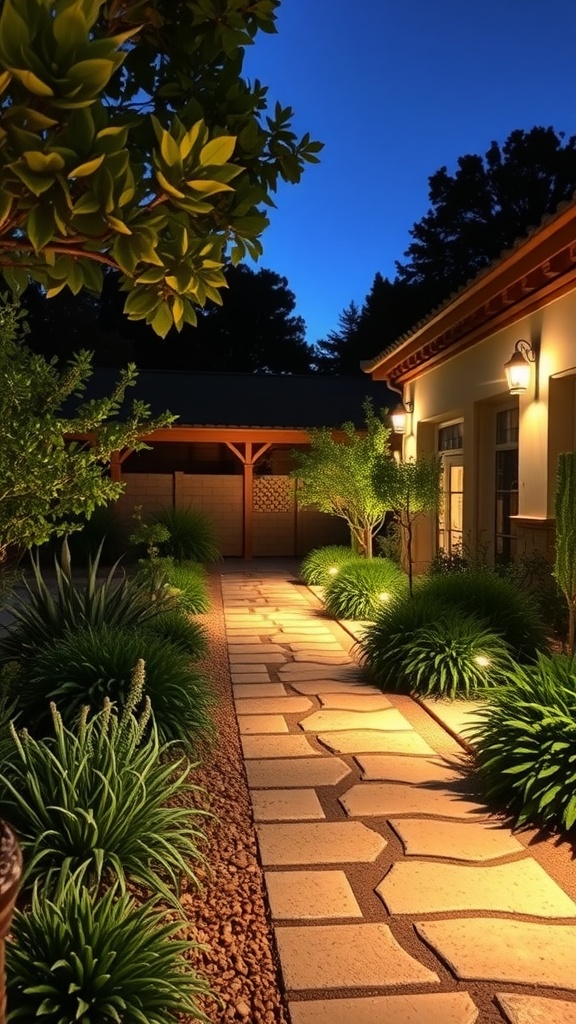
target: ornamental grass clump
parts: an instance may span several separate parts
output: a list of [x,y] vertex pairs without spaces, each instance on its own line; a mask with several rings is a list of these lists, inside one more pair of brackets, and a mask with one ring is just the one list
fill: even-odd
[[147,698],[140,713],[134,711],[142,703],[144,670],[140,662],[128,705],[120,715],[107,698],[101,711],[89,719],[86,708],[74,728],[66,729],[55,705],[51,704],[52,735],[40,741],[12,727],[13,749],[7,755],[0,778],[0,815],[9,820],[17,832],[24,856],[24,885],[39,880],[44,889],[52,891],[62,877],[83,868],[85,881],[98,888],[101,883],[117,882],[123,892],[130,880],[176,904],[182,877],[195,881],[194,862],[201,858],[200,847],[204,840],[199,788],[192,783],[193,768],[185,757],[173,761],[170,747],[159,742]]
[[209,611],[210,604],[204,567],[200,563],[187,561],[178,562],[169,556],[141,561],[135,579],[145,586],[149,586],[151,594],[165,593],[167,600],[173,601],[179,610],[192,614],[199,614]]
[[408,593],[394,601],[383,604],[374,622],[368,626],[358,644],[362,662],[371,679],[381,688],[401,692],[410,692],[412,682],[405,674],[405,656],[404,645],[408,643],[418,629],[438,619],[446,609],[423,591],[415,593],[412,598]]
[[195,661],[205,656],[208,645],[207,633],[203,626],[192,618],[187,613],[177,610],[159,614],[149,621],[141,628],[148,634],[159,637],[184,651],[191,660]]
[[356,558],[345,563],[327,585],[324,597],[325,610],[334,618],[355,619],[374,619],[383,605],[394,601],[401,595],[407,592],[408,584],[406,574],[392,561],[382,558],[365,559]]
[[161,553],[172,558],[178,562],[189,561],[207,564],[219,562],[222,558],[213,524],[207,515],[200,510],[191,507],[177,508],[166,507],[153,514],[152,521],[160,524],[168,530],[169,538],[160,544]]
[[517,825],[534,825],[566,831],[573,830],[576,823],[576,663],[572,657],[539,655],[535,665],[519,666],[510,674],[508,685],[491,693],[487,705],[477,713],[478,723],[468,735],[475,748],[480,782],[485,798],[506,809],[514,816]]
[[36,736],[46,735],[46,728],[50,726],[49,702],[57,702],[66,726],[73,725],[85,704],[97,711],[106,696],[122,711],[128,699],[134,667],[141,658],[146,662],[146,687],[151,703],[160,742],[179,741],[192,748],[213,736],[212,708],[213,696],[209,680],[197,670],[181,647],[145,631],[104,628],[86,629],[66,636],[41,649],[27,664],[17,697],[19,701],[20,722]]
[[17,910],[13,918],[11,938],[6,944],[6,965],[9,1020],[28,1022],[39,1020],[51,1024],[174,1024],[185,1014],[196,1020],[208,1022],[198,1005],[198,998],[209,994],[209,986],[191,967],[187,956],[199,944],[173,937],[181,927],[181,921],[167,922],[164,914],[150,903],[138,906],[130,897],[113,886],[102,896],[95,896],[83,883],[82,873],[62,881],[50,897],[38,887],[34,891],[30,908],[24,912]]
[[7,609],[13,621],[0,640],[0,658],[7,660],[29,657],[44,645],[68,633],[89,628],[111,627],[134,628],[160,613],[176,606],[176,598],[165,588],[117,575],[118,562],[104,578],[98,578],[101,547],[93,559],[89,560],[85,582],[79,583],[74,580],[69,546],[64,540],[61,556],[54,559],[55,581],[51,586],[44,579],[38,558],[31,558],[35,587],[30,587],[24,580],[25,594],[11,602]]
[[300,565],[300,574],[304,582],[310,586],[326,586],[338,573],[346,563],[358,557],[350,547],[330,545],[320,548],[314,549],[305,556]]
[[448,698],[470,698],[484,693],[485,689],[502,683],[513,664],[509,651],[501,636],[492,630],[474,616],[466,615],[451,607],[434,622],[421,626],[402,644],[398,656],[401,662],[401,671],[413,692],[423,695]]

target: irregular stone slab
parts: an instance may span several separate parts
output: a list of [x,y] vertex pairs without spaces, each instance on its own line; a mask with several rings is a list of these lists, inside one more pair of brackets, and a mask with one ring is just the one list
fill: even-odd
[[440,782],[446,784],[457,781],[460,777],[457,771],[451,769],[450,764],[438,755],[434,758],[414,757],[388,754],[384,755],[372,754],[362,754],[355,758],[362,772],[362,779],[369,781],[387,780],[396,782],[425,785]]
[[[480,1013],[467,992],[400,995],[290,1002],[289,1009],[292,1024],[476,1024]],[[556,1024],[551,1019],[545,1024]]]
[[307,865],[341,863],[366,863],[375,861],[388,844],[383,837],[362,823],[345,821],[302,824],[265,824],[257,826],[257,833],[263,865]]
[[285,696],[283,697],[257,697],[236,701],[236,710],[239,715],[248,714],[252,715],[267,714],[287,714],[302,713],[311,710],[314,706],[308,698],[301,696]]
[[282,715],[238,715],[238,721],[239,731],[241,735],[247,735],[277,733],[288,733],[288,726]]
[[453,970],[459,979],[501,982],[534,986],[555,987],[576,991],[576,928],[572,925],[557,925],[526,922],[500,918],[474,917],[437,921],[417,922],[415,926],[418,933]]
[[261,735],[257,736],[240,736],[245,759],[289,758],[319,756],[320,752],[314,749],[304,735],[274,735],[266,736]]
[[311,663],[299,663],[289,662],[279,668],[279,674],[284,681],[300,680],[323,679],[327,678],[344,681],[356,680],[359,684],[363,679],[357,666],[348,665],[329,667],[322,665],[315,665]]
[[342,805],[348,815],[352,817],[377,816],[390,816],[400,814],[420,815],[424,814],[468,820],[479,816],[486,817],[486,807],[468,799],[455,789],[443,788],[432,789],[383,783],[361,783],[354,786],[339,798]]
[[323,652],[316,649],[312,657],[312,651],[295,651],[294,656],[295,662],[313,662],[319,664],[350,664],[351,659],[344,651],[336,652]]
[[296,630],[294,629],[282,631],[275,631],[271,637],[271,642],[278,643],[289,643],[300,642],[319,637],[333,640],[333,634],[326,627],[320,626],[303,626]]
[[263,664],[282,664],[286,662],[287,658],[286,652],[282,653],[234,654],[229,654],[229,660],[232,667],[236,670],[243,665],[259,666]]
[[227,638],[236,643],[239,637],[247,637],[252,639],[256,636],[260,635],[268,637],[270,634],[270,627],[266,625],[262,626],[240,628],[227,626],[226,630]]
[[421,701],[429,710],[431,714],[457,735],[466,737],[467,730],[474,724],[478,724],[477,711],[485,705],[484,701],[448,700],[433,700],[426,698]]
[[321,744],[336,753],[351,754],[382,752],[412,754],[434,754],[433,750],[419,734],[414,731],[395,732],[391,731],[350,730],[350,731],[321,734],[316,737]]
[[256,669],[251,666],[242,666],[239,668],[234,666],[231,670],[231,678],[234,683],[244,683],[254,681],[270,682],[270,678],[268,670],[260,666]]
[[365,685],[361,681],[353,682],[343,682],[335,680],[325,679],[318,679],[320,680],[308,681],[291,680],[290,685],[301,694],[315,695],[324,694],[331,694],[376,695],[381,693],[376,688]]
[[236,642],[228,644],[228,652],[230,656],[256,654],[261,655],[267,653],[272,653],[286,655],[286,651],[279,645],[261,642],[259,643],[245,643],[238,644]]
[[442,857],[456,860],[480,862],[502,857],[511,854],[523,852],[524,848],[508,829],[488,824],[483,824],[448,822],[423,818],[407,818],[405,819],[390,819],[389,823],[401,839],[406,856]]
[[[316,787],[336,785],[350,774],[350,769],[341,759],[334,757],[324,757],[309,759],[304,756],[292,759],[252,760],[247,762],[246,769],[249,786],[257,789],[281,787],[286,788],[309,786]],[[311,752],[317,754],[316,750]]]
[[325,819],[325,815],[314,789],[294,789],[273,789],[253,790],[250,795],[254,812],[254,820],[259,822],[268,821],[279,821],[318,820]]
[[394,938],[388,926],[381,924],[353,924],[349,925],[333,925],[277,927],[275,931],[285,984],[289,990],[386,988],[421,983],[438,983],[438,976],[405,952]]
[[300,652],[313,651],[324,653],[328,651],[342,652],[342,647],[335,639],[329,640],[323,640],[315,641],[311,639],[307,641],[293,642],[289,644],[292,650]]
[[375,890],[391,914],[415,914],[473,910],[478,911],[524,914],[539,917],[576,917],[576,904],[570,898],[536,861],[529,857],[510,863],[486,867],[432,862],[397,862]]
[[576,1024],[576,1003],[563,1000],[552,999],[527,995],[505,994],[498,993],[496,998],[510,1024]]
[[370,712],[340,711],[318,711],[298,723],[303,730],[309,732],[355,730],[365,729],[370,730],[387,731],[392,730],[396,731],[405,730],[413,731],[412,726],[397,709],[391,708],[387,710]]
[[265,878],[272,917],[278,919],[296,919],[300,920],[346,918],[362,918],[362,912],[344,872],[337,870],[309,871],[302,870],[297,872],[265,872]]
[[287,691],[283,685],[279,683],[256,682],[256,683],[237,684],[233,688],[234,697],[240,699],[255,697],[277,697],[286,695]]
[[389,699],[382,694],[366,694],[362,692],[355,693],[341,693],[340,695],[333,693],[324,693],[319,697],[321,706],[327,710],[361,712],[363,713],[381,711],[394,707]]

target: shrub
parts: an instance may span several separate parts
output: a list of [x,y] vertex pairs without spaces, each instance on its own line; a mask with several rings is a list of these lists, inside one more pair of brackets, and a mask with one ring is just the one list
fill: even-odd
[[[194,878],[193,861],[199,858],[198,842],[205,838],[196,821],[202,811],[173,803],[196,795],[198,788],[191,783],[192,767],[183,759],[173,763],[165,758],[170,749],[160,744],[154,727],[145,739],[143,734],[150,716],[149,704],[138,720],[129,706],[119,717],[107,699],[102,710],[91,719],[84,713],[74,729],[66,729],[54,704],[51,708],[54,735],[49,739],[37,741],[24,731],[18,735],[13,727],[14,748],[0,777],[0,812],[16,828],[24,854],[25,884],[40,878],[45,889],[52,889],[62,875],[84,868],[86,877],[93,885],[117,879],[123,892],[129,878],[175,903],[181,877]],[[142,687],[132,695],[138,703],[142,695]]]
[[194,562],[175,562],[170,556],[141,561],[135,578],[142,584],[150,587],[152,593],[164,592],[168,598],[174,601],[180,609],[191,614],[199,614],[209,610],[210,604],[206,582],[206,574],[202,565]]
[[5,660],[31,656],[39,648],[56,638],[89,627],[98,629],[103,626],[130,628],[142,623],[157,614],[174,606],[175,600],[165,589],[127,578],[124,574],[115,578],[118,565],[114,565],[106,577],[98,580],[98,573],[101,550],[89,561],[86,583],[78,585],[74,582],[69,548],[66,540],[62,546],[61,560],[55,558],[55,594],[44,579],[38,559],[32,558],[35,590],[25,583],[25,594],[11,603],[8,610],[14,621],[0,641],[0,656]]
[[105,697],[109,697],[121,710],[126,704],[135,665],[141,659],[145,660],[147,692],[150,698],[161,742],[177,740],[191,746],[212,735],[211,707],[212,697],[208,680],[191,666],[189,658],[181,648],[145,631],[111,629],[104,627],[97,630],[89,629],[69,634],[40,650],[27,666],[20,702],[22,722],[36,735],[49,723],[49,701],[56,701],[67,726],[74,722],[85,704],[96,710],[100,708]]
[[101,561],[105,564],[111,564],[119,559],[125,548],[126,532],[119,518],[115,504],[97,507],[92,514],[84,523],[81,529],[73,532],[67,538],[72,559],[76,562],[85,566],[90,559],[95,559],[101,547]]
[[12,940],[6,943],[7,988],[10,1021],[44,1020],[48,1024],[62,1024],[75,1021],[81,1024],[167,1024],[181,1020],[180,1013],[207,1022],[197,1003],[198,996],[208,993],[208,985],[191,968],[184,955],[198,945],[172,937],[182,922],[167,923],[162,913],[148,904],[138,906],[125,894],[119,894],[113,886],[100,899],[89,893],[79,874],[62,884],[51,899],[36,888],[28,912],[15,911],[12,927]]
[[487,687],[495,686],[502,682],[506,672],[512,667],[513,662],[501,636],[485,626],[481,620],[451,608],[440,618],[415,630],[401,647],[402,671],[414,692],[441,697],[472,697]]
[[358,558],[345,563],[327,585],[324,597],[324,601],[327,612],[335,618],[356,619],[374,619],[383,603],[394,600],[407,589],[407,581],[405,573],[392,561],[382,558],[366,559]]
[[411,682],[404,674],[404,646],[418,629],[438,619],[447,610],[441,603],[428,597],[426,593],[417,591],[413,597],[406,595],[393,602],[383,605],[375,621],[367,629],[358,643],[363,663],[374,682],[383,688],[403,692],[410,692]]
[[214,528],[210,519],[201,511],[190,507],[184,508],[171,508],[167,507],[153,514],[152,520],[166,527],[169,533],[169,539],[160,545],[162,554],[173,557],[177,561],[191,561],[206,564],[221,561],[221,556]]
[[553,574],[553,567],[544,555],[534,552],[517,557],[515,561],[500,569],[499,573],[518,587],[531,594],[537,606],[542,619],[548,627],[562,637],[566,636],[568,627],[568,611],[566,599]]
[[475,569],[462,572],[436,576],[423,580],[418,593],[429,595],[432,607],[435,604],[455,607],[464,613],[484,620],[487,626],[501,634],[517,660],[522,661],[534,659],[539,650],[546,650],[547,644],[544,626],[533,598],[527,591],[521,589],[509,580],[501,578],[493,572]]
[[358,557],[350,547],[332,545],[311,550],[301,562],[300,571],[301,577],[307,585],[327,586],[333,576],[337,574],[345,563]]
[[518,825],[529,824],[571,830],[576,823],[576,665],[572,657],[539,655],[535,665],[517,667],[510,677],[508,685],[490,694],[487,706],[478,713],[479,722],[472,730],[470,737],[476,749],[479,777],[486,799],[495,801],[513,814]]
[[176,610],[160,614],[144,624],[141,628],[148,634],[159,637],[184,651],[191,660],[198,660],[206,654],[207,648],[207,634],[202,625],[194,620],[186,613]]

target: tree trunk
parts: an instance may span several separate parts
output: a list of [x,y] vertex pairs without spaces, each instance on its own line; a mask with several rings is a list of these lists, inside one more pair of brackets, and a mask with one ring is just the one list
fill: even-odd
[[5,950],[5,939],[10,927],[14,906],[22,875],[22,859],[20,850],[13,832],[5,822],[0,821],[0,1024],[5,1024],[6,1011]]

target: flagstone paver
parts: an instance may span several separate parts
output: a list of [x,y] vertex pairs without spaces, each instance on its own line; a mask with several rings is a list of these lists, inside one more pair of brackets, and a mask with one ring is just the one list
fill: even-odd
[[256,827],[262,862],[265,866],[280,865],[303,865],[372,862],[380,855],[388,842],[379,834],[361,823],[344,821],[298,824],[264,824]]
[[248,714],[252,715],[265,714],[297,714],[312,710],[313,704],[309,699],[303,696],[282,696],[278,697],[256,697],[239,700],[236,703],[237,714],[241,715]]
[[576,917],[576,905],[534,859],[527,857],[519,861],[502,865],[482,866],[459,865],[439,862],[399,862],[394,864],[376,890],[391,914],[407,914],[418,915],[429,912],[466,911],[471,910],[521,914],[549,918]]
[[286,986],[289,990],[386,988],[409,984],[438,984],[438,975],[424,966],[402,949],[385,924],[353,924],[348,925],[293,926],[277,927],[276,934]]
[[548,924],[487,917],[474,917],[457,919],[416,922],[415,926],[418,933],[449,965],[460,979],[523,984],[533,986],[555,987],[576,992],[576,928],[570,924]]
[[312,759],[299,757],[294,759],[258,760],[247,761],[246,770],[249,785],[254,788],[270,787],[275,788],[281,786],[287,788],[309,786],[318,787],[335,786],[350,774],[350,769],[341,759],[334,757],[316,757]]
[[332,711],[326,710],[318,711],[297,723],[305,732],[318,732],[331,731],[340,732],[346,730],[357,730],[361,729],[383,731],[399,731],[406,730],[413,731],[412,726],[395,707],[380,711]]
[[274,697],[286,695],[286,689],[283,684],[277,683],[256,682],[254,683],[236,684],[233,688],[234,697],[238,699],[254,697]]
[[362,692],[353,694],[345,693],[340,694],[330,693],[324,693],[318,696],[322,709],[353,712],[356,711],[361,712],[380,711],[394,707],[389,700],[384,694],[367,695]]
[[439,782],[447,784],[458,780],[459,776],[457,772],[451,769],[450,763],[439,757],[430,758],[388,754],[364,754],[354,757],[362,772],[362,779],[366,781],[390,781],[413,784],[432,785]]
[[362,913],[344,871],[338,870],[308,871],[302,870],[297,872],[274,871],[265,873],[265,878],[272,916],[279,920],[302,920],[348,918],[362,918]]
[[[423,708],[365,683],[350,642],[367,624],[328,625],[319,611],[283,573],[226,573],[223,588],[228,648],[236,708],[260,854],[292,1024],[495,1024],[496,1015],[511,1024],[576,1024],[576,904],[548,874],[534,853],[466,792],[464,752],[444,731],[440,755],[434,748],[441,726],[430,721],[423,732],[413,726],[427,711],[456,735],[470,723],[476,703],[423,701]],[[518,983],[530,991],[510,994],[497,989]]]
[[366,729],[320,734],[316,737],[322,745],[337,754],[348,754],[388,752],[393,753],[434,754],[433,748],[415,731],[371,731]]
[[239,730],[241,735],[249,735],[275,733],[288,733],[289,729],[285,719],[281,714],[270,714],[242,715],[238,714],[238,720]]
[[524,852],[524,847],[512,834],[509,829],[487,823],[483,824],[449,822],[424,818],[407,818],[403,819],[390,819],[389,823],[400,837],[406,856],[440,857],[458,860],[480,862]]
[[496,998],[510,1024],[576,1024],[576,1002],[526,995],[508,994],[498,993]]
[[296,758],[303,757],[320,756],[320,752],[315,749],[304,735],[272,735],[266,736],[262,735],[246,736],[240,737],[245,758],[283,758],[292,757]]
[[319,800],[314,789],[274,789],[252,790],[251,798],[254,814],[254,820],[259,822],[270,821],[299,821],[324,819],[325,815]]
[[420,787],[381,783],[360,783],[349,790],[340,798],[340,802],[348,815],[352,817],[373,816],[388,816],[402,814],[418,815],[426,814],[467,820],[479,816],[486,817],[486,806],[468,799],[456,790],[445,788],[427,789]]
[[[477,1008],[467,992],[398,995],[290,1002],[291,1024],[476,1024],[479,1018]],[[555,1020],[549,1019],[545,1024],[556,1024]],[[565,1024],[573,1024],[571,1019]]]

